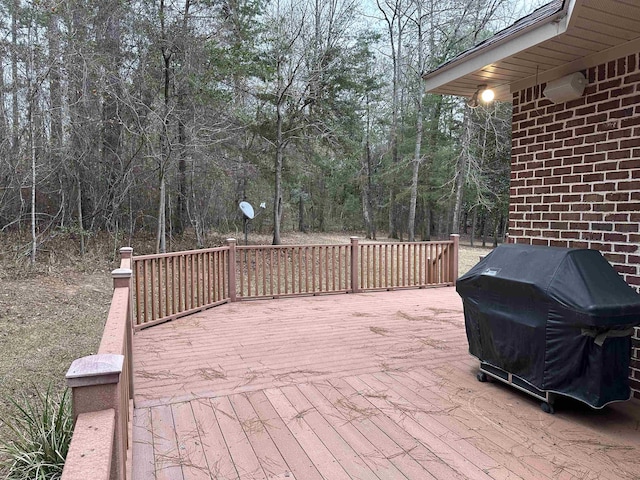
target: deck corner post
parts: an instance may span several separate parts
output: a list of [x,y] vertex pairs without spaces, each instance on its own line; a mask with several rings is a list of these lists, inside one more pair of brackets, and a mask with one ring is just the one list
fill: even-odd
[[229,298],[230,302],[237,302],[236,291],[236,247],[237,241],[233,238],[226,239],[226,243],[229,248],[228,275],[228,280]]
[[114,290],[116,288],[125,287],[130,288],[130,286],[132,275],[132,270],[129,268],[119,268],[112,271],[113,286]]
[[459,241],[460,237],[459,234],[451,234],[450,239],[453,243],[453,249],[450,258],[451,266],[450,264],[451,283],[455,286],[458,276],[459,250]]
[[120,263],[121,268],[132,268],[133,254],[133,248],[129,247],[123,247],[119,250],[121,262]]
[[359,252],[358,237],[350,237],[351,245],[351,289],[352,293],[358,293],[359,291],[358,271],[359,259]]
[[98,354],[77,359],[73,361],[66,375],[67,385],[72,391],[72,405],[74,424],[80,414],[98,412],[111,409],[115,411],[116,427],[113,443],[110,480],[124,480],[125,476],[127,449],[126,445],[128,432],[124,431],[122,417],[129,415],[128,408],[124,409],[123,404],[128,406],[128,402],[122,402],[119,384],[124,369],[124,356],[115,354]]

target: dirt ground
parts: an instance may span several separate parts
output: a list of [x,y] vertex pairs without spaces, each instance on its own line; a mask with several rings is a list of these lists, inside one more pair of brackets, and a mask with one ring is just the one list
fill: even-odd
[[[64,388],[64,376],[74,358],[96,353],[109,306],[111,290],[110,270],[116,267],[107,248],[84,259],[48,254],[33,268],[24,261],[16,262],[14,258],[0,257],[0,435],[7,435],[2,420],[12,408],[10,399],[33,394],[35,388],[45,390],[50,383],[56,389]],[[349,243],[349,234],[294,234],[283,234],[283,244],[299,244]],[[465,272],[478,261],[479,255],[489,252],[489,248],[472,248],[462,242],[460,253],[460,275]],[[271,236],[251,234],[250,243],[271,243]],[[142,242],[139,249],[134,242],[134,253],[149,253],[149,243]],[[217,235],[218,239],[236,236],[240,242],[243,237],[236,235]]]

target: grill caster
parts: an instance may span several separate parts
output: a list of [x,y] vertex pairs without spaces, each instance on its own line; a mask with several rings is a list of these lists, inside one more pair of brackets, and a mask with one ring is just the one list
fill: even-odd
[[478,372],[476,376],[477,380],[482,383],[487,382],[488,378],[485,372]]
[[553,405],[547,402],[542,402],[541,404],[541,408],[543,411],[544,412],[548,414],[554,414],[555,412]]

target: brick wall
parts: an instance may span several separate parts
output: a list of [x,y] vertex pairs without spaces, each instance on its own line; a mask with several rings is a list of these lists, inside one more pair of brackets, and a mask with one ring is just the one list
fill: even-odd
[[[514,93],[509,233],[510,242],[567,247],[599,249],[630,285],[638,289],[640,284],[640,60],[636,54],[583,71],[589,82],[582,98],[557,105],[541,97],[538,86]],[[640,398],[640,329],[635,331],[630,378],[635,397]]]

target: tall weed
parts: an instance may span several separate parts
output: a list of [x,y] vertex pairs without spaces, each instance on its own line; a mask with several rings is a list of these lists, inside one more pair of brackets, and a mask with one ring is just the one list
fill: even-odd
[[72,436],[73,424],[69,395],[67,389],[61,394],[54,394],[50,386],[44,394],[37,389],[34,397],[29,398],[24,396],[19,400],[11,400],[16,412],[4,421],[11,434],[9,438],[0,444],[0,469],[6,470],[6,480],[55,480],[60,478]]

